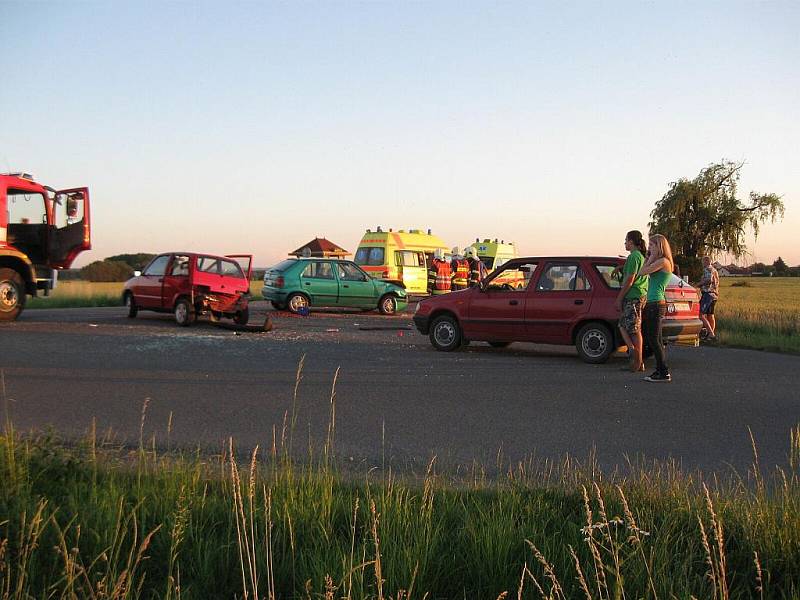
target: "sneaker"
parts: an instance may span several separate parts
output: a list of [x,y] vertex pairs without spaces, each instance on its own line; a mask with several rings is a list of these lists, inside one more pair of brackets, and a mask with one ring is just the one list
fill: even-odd
[[664,374],[657,372],[655,372],[650,375],[644,378],[645,381],[650,382],[671,382],[671,375],[668,373]]

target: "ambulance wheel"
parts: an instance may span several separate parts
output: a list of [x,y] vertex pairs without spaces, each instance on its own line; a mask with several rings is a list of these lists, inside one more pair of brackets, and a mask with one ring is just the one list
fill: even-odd
[[491,341],[490,340],[489,345],[495,348],[504,348],[509,346],[512,342],[504,341]]
[[128,318],[135,318],[138,313],[138,308],[135,302],[134,296],[131,292],[127,292],[124,297],[124,304],[128,309]]
[[196,319],[196,313],[195,308],[189,300],[185,298],[181,298],[175,303],[174,314],[176,322],[179,326],[186,327],[192,325]]
[[247,325],[249,318],[249,308],[247,308],[238,311],[234,314],[233,319],[234,323],[238,325]]
[[386,315],[394,315],[397,311],[397,302],[395,296],[389,294],[385,294],[380,300],[378,305],[378,309],[381,314]]
[[15,270],[7,268],[0,268],[0,321],[12,321],[16,319],[23,310],[25,302],[25,290],[22,278],[19,273]]
[[308,308],[310,304],[308,299],[305,295],[300,293],[296,293],[291,295],[287,300],[287,307],[290,312],[296,314],[304,308]]
[[434,319],[430,329],[429,337],[432,344],[437,350],[444,351],[452,351],[461,347],[462,335],[460,327],[455,319],[449,316],[441,316]]
[[616,348],[611,330],[604,324],[597,322],[592,322],[585,325],[578,331],[575,343],[579,357],[585,362],[595,364],[605,363]]

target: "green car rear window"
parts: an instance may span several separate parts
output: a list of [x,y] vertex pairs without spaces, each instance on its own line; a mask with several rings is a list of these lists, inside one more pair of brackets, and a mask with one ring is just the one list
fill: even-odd
[[292,266],[298,264],[298,260],[287,259],[269,268],[268,271],[284,271],[288,269]]

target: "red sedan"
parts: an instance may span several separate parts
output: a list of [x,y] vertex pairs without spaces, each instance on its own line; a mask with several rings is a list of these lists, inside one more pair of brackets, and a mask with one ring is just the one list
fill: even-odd
[[[429,336],[433,346],[439,350],[448,351],[457,349],[473,341],[485,341],[495,347],[504,347],[517,341],[553,344],[575,345],[581,358],[589,363],[603,363],[619,347],[623,345],[617,325],[619,314],[613,306],[621,281],[613,275],[614,269],[625,261],[617,257],[525,257],[511,260],[490,274],[481,286],[423,300],[418,304],[413,319],[418,331]],[[674,275],[666,290],[667,314],[662,326],[664,342],[697,346],[702,325],[699,316],[699,297],[697,291]]]

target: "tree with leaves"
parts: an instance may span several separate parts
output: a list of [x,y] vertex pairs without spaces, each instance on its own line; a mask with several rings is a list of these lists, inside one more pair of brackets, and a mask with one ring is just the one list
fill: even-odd
[[774,261],[773,265],[775,273],[779,275],[783,275],[787,274],[788,270],[788,266],[780,256]]
[[784,216],[784,205],[779,195],[750,192],[748,202],[738,199],[738,183],[744,162],[736,163],[724,160],[701,170],[697,177],[691,180],[683,178],[669,184],[669,189],[657,203],[651,213],[650,232],[664,234],[670,242],[674,254],[694,262],[703,255],[731,254],[738,259],[746,253],[745,237],[749,227],[757,237],[761,223],[776,221]]

